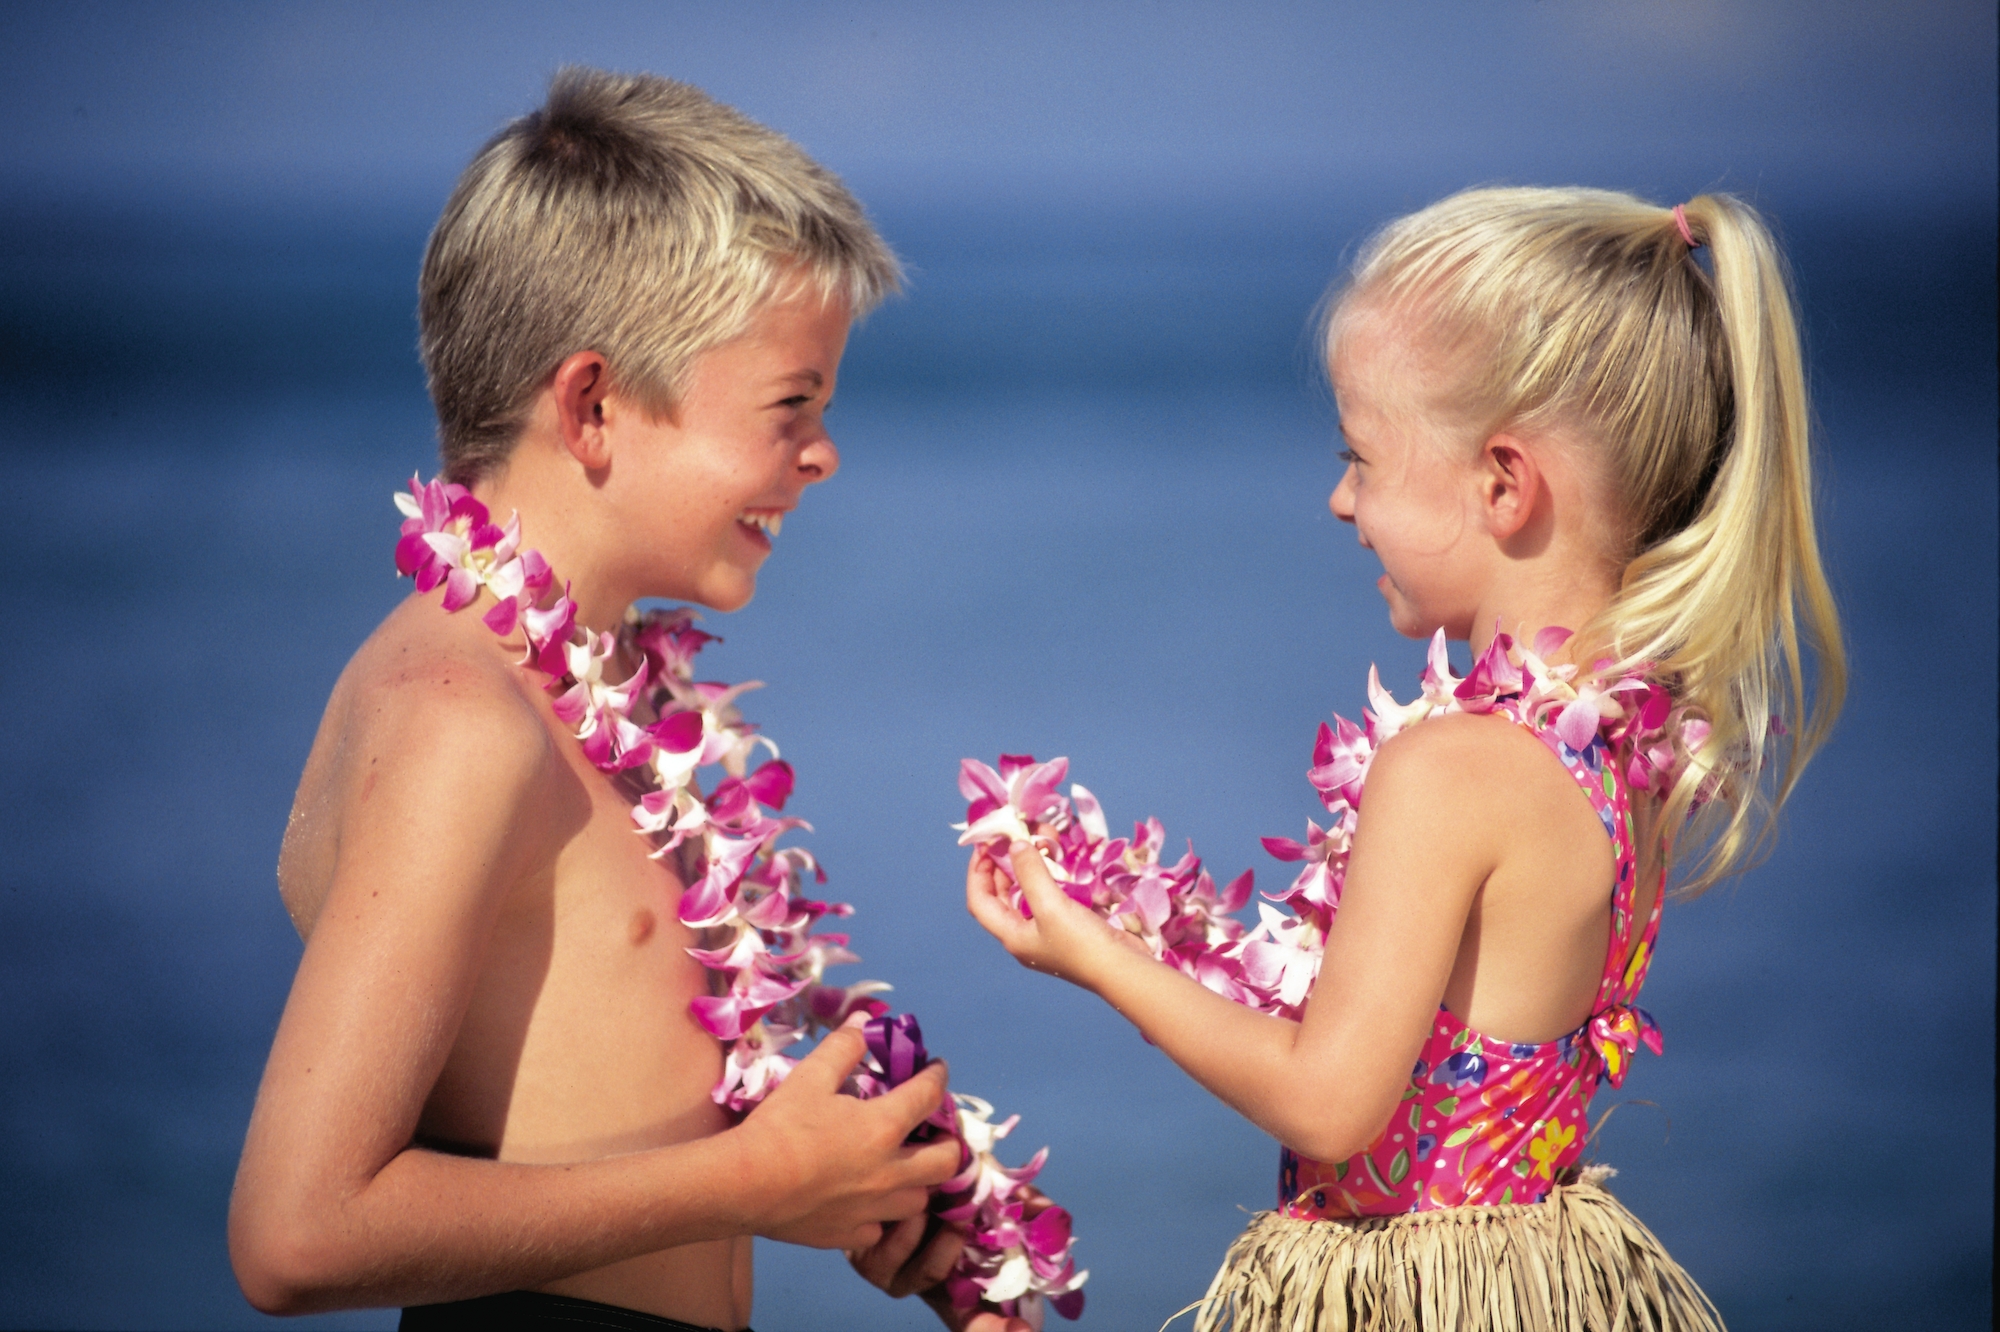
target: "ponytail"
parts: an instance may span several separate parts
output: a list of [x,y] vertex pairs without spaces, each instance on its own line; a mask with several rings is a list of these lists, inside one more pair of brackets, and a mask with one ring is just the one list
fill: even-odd
[[1620,591],[1588,634],[1601,633],[1626,663],[1649,662],[1666,675],[1686,713],[1710,726],[1706,742],[1688,756],[1666,800],[1662,828],[1681,828],[1693,812],[1698,858],[1682,872],[1683,891],[1694,894],[1754,860],[1767,844],[1776,811],[1790,795],[1808,758],[1824,743],[1845,693],[1846,667],[1838,617],[1821,563],[1813,513],[1808,401],[1794,308],[1783,261],[1767,229],[1749,207],[1728,195],[1707,195],[1683,206],[1688,229],[1713,256],[1712,290],[1727,353],[1730,418],[1716,450],[1712,480],[1693,520],[1645,548],[1626,567]]
[[[1389,225],[1364,247],[1345,292],[1329,307],[1328,349],[1357,300],[1416,310],[1465,370],[1453,397],[1492,429],[1565,426],[1594,445],[1619,506],[1623,572],[1618,593],[1577,640],[1612,658],[1611,673],[1643,665],[1673,693],[1683,744],[1659,822],[1688,896],[1747,865],[1766,843],[1774,816],[1827,734],[1844,694],[1846,670],[1838,618],[1821,565],[1813,516],[1808,404],[1793,304],[1781,256],[1755,211],[1728,195],[1704,195],[1673,211],[1613,191],[1486,188],[1462,193]],[[1712,260],[1713,278],[1691,256],[1705,242]]]

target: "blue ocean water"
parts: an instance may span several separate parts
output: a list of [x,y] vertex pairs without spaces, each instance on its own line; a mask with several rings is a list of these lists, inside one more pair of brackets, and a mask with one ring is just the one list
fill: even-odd
[[[1164,223],[1117,217],[1051,240],[1028,219],[929,215],[883,220],[914,266],[914,290],[856,335],[833,418],[845,463],[789,523],[752,606],[713,622],[712,674],[768,682],[747,703],[800,769],[796,806],[854,919],[859,974],[889,979],[964,1087],[1024,1116],[1013,1160],[1050,1145],[1045,1185],[1076,1212],[1091,1296],[1084,1328],[1153,1328],[1198,1295],[1227,1241],[1274,1188],[1275,1145],[1197,1089],[1101,1004],[1013,965],[962,913],[953,770],[960,756],[1064,753],[1116,820],[1156,814],[1225,876],[1250,865],[1271,890],[1288,877],[1256,844],[1319,811],[1303,778],[1313,726],[1333,708],[1355,713],[1369,662],[1406,692],[1422,652],[1386,627],[1369,557],[1328,513],[1333,418],[1302,336],[1323,282],[1372,214],[1361,206]],[[407,589],[392,577],[390,490],[431,456],[408,309],[422,220],[14,218],[0,276],[0,540],[19,637],[7,657],[0,876],[0,1325],[104,1327],[251,1326],[221,1245],[228,1185],[262,1061],[298,953],[271,878],[284,814],[324,696],[347,655]],[[1826,458],[1821,522],[1854,658],[1850,708],[1791,805],[1776,853],[1740,881],[1669,912],[1646,1002],[1666,1030],[1667,1058],[1641,1058],[1597,1144],[1623,1196],[1704,1283],[1737,1329],[1989,1326],[1993,1206],[1996,488],[1992,217],[1788,222],[1807,309]],[[886,1304],[831,1256],[762,1244],[756,1324],[767,1331],[934,1326],[921,1306]],[[391,1327],[390,1313],[308,1319],[318,1326]]]

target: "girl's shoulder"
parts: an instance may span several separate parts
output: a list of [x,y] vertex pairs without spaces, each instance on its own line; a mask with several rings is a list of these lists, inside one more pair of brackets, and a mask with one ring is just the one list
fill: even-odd
[[1360,824],[1411,819],[1433,824],[1446,814],[1460,836],[1484,826],[1501,840],[1520,830],[1573,824],[1580,813],[1576,779],[1547,743],[1511,716],[1498,712],[1437,714],[1381,743],[1370,763]]
[[1372,796],[1379,780],[1419,780],[1504,792],[1511,782],[1551,776],[1564,777],[1563,765],[1533,732],[1506,714],[1496,711],[1485,713],[1453,712],[1434,715],[1393,735],[1377,747],[1370,763],[1367,789]]

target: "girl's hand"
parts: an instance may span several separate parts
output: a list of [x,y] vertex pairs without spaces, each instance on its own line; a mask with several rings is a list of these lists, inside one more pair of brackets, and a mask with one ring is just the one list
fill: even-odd
[[967,906],[973,917],[1025,966],[1094,990],[1096,975],[1105,958],[1136,944],[1143,954],[1143,945],[1070,897],[1054,882],[1038,850],[1028,843],[1018,843],[1010,855],[1011,869],[1034,916],[1026,918],[1016,909],[986,850],[976,849],[967,868]]

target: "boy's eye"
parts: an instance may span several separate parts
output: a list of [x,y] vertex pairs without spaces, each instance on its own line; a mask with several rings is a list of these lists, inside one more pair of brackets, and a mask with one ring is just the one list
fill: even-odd
[[790,408],[797,408],[803,406],[812,400],[811,395],[801,394],[782,399],[778,405]]

